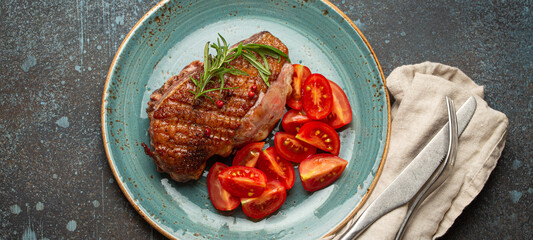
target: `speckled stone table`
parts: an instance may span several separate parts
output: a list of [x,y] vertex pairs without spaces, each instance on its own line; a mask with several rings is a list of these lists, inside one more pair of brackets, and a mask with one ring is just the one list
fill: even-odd
[[[158,1],[83,1],[46,0],[36,1],[3,0],[0,7],[0,239],[160,239],[164,238],[139,216],[123,195],[114,179],[105,156],[100,127],[100,111],[102,91],[108,69],[115,53],[125,36],[134,25]],[[531,216],[533,212],[533,142],[533,2],[514,0],[500,1],[421,1],[362,1],[334,0],[333,2],[357,24],[373,47],[387,76],[397,66],[428,61],[434,61],[458,67],[485,88],[487,102],[494,108],[507,114],[510,122],[505,150],[482,192],[464,211],[443,239],[531,239],[533,227]]]

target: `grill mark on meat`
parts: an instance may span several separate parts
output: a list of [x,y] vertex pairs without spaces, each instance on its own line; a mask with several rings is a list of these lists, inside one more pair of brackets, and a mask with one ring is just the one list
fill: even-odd
[[[162,111],[154,113],[154,119],[160,119],[167,118],[171,122],[170,118],[176,118],[174,121],[178,123],[191,124],[201,125],[206,127],[213,126],[217,123],[219,124],[221,128],[228,128],[235,129],[238,125],[240,118],[234,117],[233,114],[242,115],[242,108],[233,107],[233,106],[226,108],[220,112],[222,114],[217,114],[211,111],[201,110],[195,111],[189,108],[185,104],[181,103],[177,103],[169,107],[167,111]],[[184,116],[191,116],[189,117],[182,117]]]
[[[241,57],[230,62],[232,66],[247,73],[249,76],[236,76],[229,74],[225,74],[225,87],[239,87],[238,89],[210,92],[205,94],[215,100],[220,99],[224,101],[224,107],[220,108],[206,98],[195,99],[190,90],[195,91],[196,87],[188,77],[199,79],[203,69],[203,64],[198,61],[194,61],[187,66],[176,76],[171,77],[161,88],[153,92],[149,101],[147,111],[150,121],[149,131],[151,142],[151,147],[156,151],[150,152],[160,171],[168,172],[174,180],[182,182],[199,178],[205,167],[206,160],[214,154],[225,156],[229,155],[234,146],[238,146],[253,140],[261,140],[258,136],[264,138],[279,119],[284,111],[285,100],[287,91],[271,90],[266,86],[255,68]],[[292,65],[285,63],[285,59],[280,60],[268,57],[271,72],[270,81],[272,89],[278,89],[282,85],[290,91],[290,82],[286,83],[287,76],[280,80],[279,74],[288,66],[292,69]],[[247,123],[249,127],[250,118],[258,118],[252,112],[264,114],[266,104],[259,104],[264,95],[268,99],[283,99],[282,105],[276,101],[275,106],[267,109],[276,113],[270,114],[267,119],[253,125],[258,128],[251,134],[243,130],[242,123]],[[243,43],[259,43],[273,46],[288,54],[288,49],[281,41],[267,32],[261,32],[243,41]],[[253,85],[257,86],[256,97],[250,98],[248,93]],[[204,136],[206,127],[210,129],[210,136]],[[211,83],[207,88],[216,88],[218,83]],[[273,98],[273,93],[282,95]],[[262,62],[262,58],[257,55],[258,61]],[[292,71],[288,79],[292,80]]]
[[[170,143],[178,145],[182,145],[184,148],[190,141],[190,136],[204,137],[206,138],[206,143],[209,144],[211,140],[208,138],[216,139],[220,139],[221,141],[225,141],[231,137],[235,133],[234,129],[238,126],[232,122],[225,122],[226,125],[222,124],[211,129],[211,125],[216,122],[221,123],[216,120],[210,119],[206,120],[205,124],[190,124],[182,122],[176,119],[175,121],[169,121],[164,123],[160,125],[156,124],[155,127],[159,130],[154,132],[155,133],[154,138],[157,142],[163,142],[170,141]],[[211,132],[210,137],[205,137],[205,128],[210,128]]]

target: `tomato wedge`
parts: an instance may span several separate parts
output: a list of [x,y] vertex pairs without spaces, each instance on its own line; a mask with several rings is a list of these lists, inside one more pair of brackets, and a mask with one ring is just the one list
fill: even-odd
[[225,169],[229,167],[221,162],[216,162],[210,169],[207,178],[207,186],[210,199],[214,207],[219,210],[224,211],[230,211],[236,209],[240,204],[240,199],[232,195],[227,191],[223,188],[218,178],[219,173]]
[[277,180],[281,182],[286,189],[290,189],[293,187],[295,180],[295,173],[294,168],[290,162],[280,157],[277,153],[274,147],[269,147],[262,152],[260,156],[257,164],[257,168],[263,171],[266,175],[268,180]]
[[238,151],[237,152],[233,160],[232,166],[240,166],[255,167],[256,164],[263,147],[265,144],[265,142],[253,142],[246,145]]
[[331,153],[338,156],[340,149],[340,139],[338,134],[332,127],[325,123],[316,121],[312,121],[303,125],[300,130],[295,137],[300,140],[318,148]]
[[248,216],[255,219],[260,219],[265,217],[269,215],[274,212],[282,206],[286,199],[286,190],[280,182],[276,180],[272,180],[266,183],[266,188],[262,194],[258,197],[252,198],[241,198],[241,201],[243,212]]
[[331,88],[329,82],[323,75],[315,73],[309,76],[305,82],[303,86],[303,108],[309,118],[317,120],[325,118],[331,112],[332,102],[332,93]]
[[287,111],[283,117],[282,122],[282,126],[285,131],[292,134],[296,134],[303,124],[304,124],[313,120],[306,115],[304,111],[300,110],[290,109],[292,110]]
[[313,146],[297,139],[293,134],[282,132],[277,132],[274,139],[276,152],[282,157],[290,161],[298,163],[300,162],[309,156],[315,154],[317,149]]
[[332,91],[332,109],[330,114],[326,117],[327,123],[335,129],[337,129],[346,125],[351,122],[352,118],[352,110],[347,96],[343,90],[335,82],[328,80],[330,84]]
[[237,197],[256,197],[260,195],[264,190],[266,186],[267,177],[262,171],[256,168],[249,167],[243,166],[231,166],[221,171],[218,177],[223,188],[231,194]]
[[293,90],[291,94],[291,95],[288,96],[287,101],[287,105],[292,108],[294,109],[301,110],[302,108],[302,85],[303,87],[305,81],[311,73],[311,72],[308,67],[298,64],[293,64],[294,72],[293,71],[292,82],[292,86]]
[[301,162],[299,168],[300,176],[304,189],[308,191],[315,191],[323,188],[328,186],[336,180],[342,174],[348,163],[347,161],[339,157],[326,153],[322,154],[318,154],[310,157]]

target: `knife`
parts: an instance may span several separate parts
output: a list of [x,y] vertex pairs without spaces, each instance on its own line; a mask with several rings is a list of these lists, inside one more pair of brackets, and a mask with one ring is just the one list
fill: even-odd
[[[368,226],[387,213],[409,202],[425,184],[438,167],[446,154],[448,149],[449,129],[447,122],[435,136],[400,174],[368,207],[359,218],[353,226],[351,226],[341,239],[344,240],[349,240],[356,237],[365,230]],[[470,97],[457,112],[458,136],[460,136],[474,114],[477,104],[474,97]]]

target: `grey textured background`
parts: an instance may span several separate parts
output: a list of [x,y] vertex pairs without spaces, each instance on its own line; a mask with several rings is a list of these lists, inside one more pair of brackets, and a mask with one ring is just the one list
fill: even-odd
[[[163,239],[162,235],[150,227],[130,205],[114,180],[105,156],[100,129],[100,111],[102,91],[108,69],[115,53],[125,36],[134,25],[158,1],[83,1],[46,0],[36,1],[11,1],[1,0],[0,8],[0,239]],[[458,67],[478,83],[486,87],[486,101],[494,108],[507,114],[510,122],[505,150],[484,189],[466,209],[443,239],[531,239],[533,227],[531,219],[533,194],[532,178],[533,126],[533,5],[531,1],[508,0],[504,1],[426,1],[422,0],[406,1],[340,1],[331,1],[347,14],[361,29],[377,54],[386,76],[397,66],[428,61],[434,61]]]

